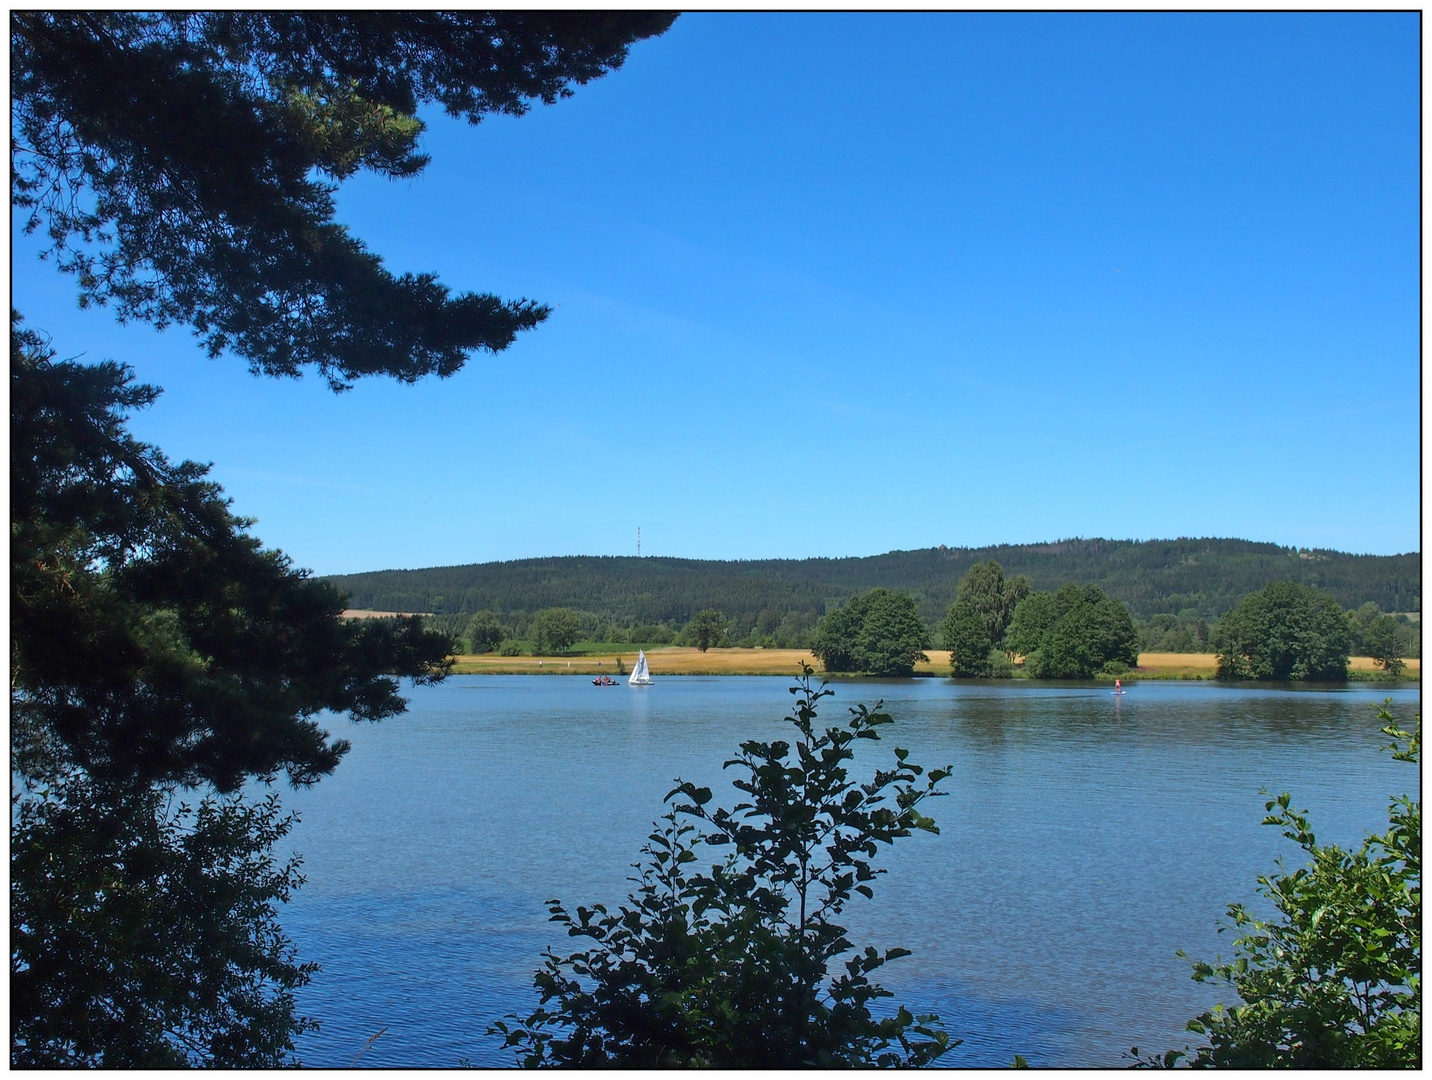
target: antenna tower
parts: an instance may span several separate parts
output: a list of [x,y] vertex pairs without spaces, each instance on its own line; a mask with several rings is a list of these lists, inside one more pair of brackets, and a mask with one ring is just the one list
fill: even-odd
[[639,525],[637,528],[637,557],[641,558],[641,529]]

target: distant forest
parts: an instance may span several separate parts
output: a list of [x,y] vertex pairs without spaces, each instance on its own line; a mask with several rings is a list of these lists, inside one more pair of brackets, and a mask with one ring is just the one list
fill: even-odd
[[930,548],[861,558],[784,560],[714,561],[656,557],[557,557],[410,570],[390,570],[329,577],[357,609],[432,612],[457,626],[457,617],[488,609],[519,628],[534,611],[550,607],[574,608],[591,628],[682,627],[701,609],[716,608],[732,621],[731,638],[795,640],[807,635],[822,615],[876,585],[911,594],[925,623],[933,629],[953,602],[958,581],[974,563],[990,559],[1000,562],[1006,576],[1025,574],[1035,590],[1052,590],[1069,581],[1096,584],[1125,604],[1140,622],[1165,613],[1187,620],[1216,620],[1246,594],[1279,579],[1299,582],[1330,592],[1345,609],[1372,602],[1385,612],[1420,612],[1420,554],[1370,556],[1228,539],[1183,539],[1140,542],[1073,538],[1053,543],[972,548]]

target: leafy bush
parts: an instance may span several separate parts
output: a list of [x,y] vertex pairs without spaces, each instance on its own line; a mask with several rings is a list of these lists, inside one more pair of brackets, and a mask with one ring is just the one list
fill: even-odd
[[[564,958],[549,950],[535,980],[541,1003],[529,1017],[494,1025],[525,1066],[788,1068],[927,1064],[954,1045],[934,1016],[914,1016],[904,1007],[877,1019],[869,1005],[891,993],[869,979],[879,967],[909,951],[856,949],[837,920],[854,892],[869,898],[880,870],[871,863],[880,846],[937,826],[918,810],[950,770],[925,770],[896,748],[892,764],[864,784],[851,779],[847,769],[857,739],[876,740],[891,716],[859,705],[844,727],[815,728],[817,703],[832,691],[811,689],[809,666],[793,687],[795,743],[748,741],[728,764],[742,771],[734,786],[746,796],[734,809],[711,809],[712,791],[682,781],[665,799],[671,806],[649,837],[631,896],[614,912],[599,904],[570,911],[558,899],[550,902],[552,918],[592,947]],[[703,854],[730,851],[705,872],[696,868]],[[849,953],[840,974],[828,970]]]
[[676,635],[671,628],[661,624],[640,624],[633,625],[628,639],[631,644],[669,644],[675,640]]
[[988,654],[986,662],[987,676],[991,678],[1002,678],[1006,679],[1014,677],[1015,672],[1014,665],[1004,650],[994,647]]
[[[1237,994],[1243,1004],[1215,1007],[1189,1023],[1187,1029],[1207,1037],[1208,1046],[1171,1052],[1143,1064],[1172,1065],[1186,1057],[1195,1066],[1247,1068],[1421,1068],[1420,980],[1421,976],[1420,802],[1401,795],[1390,802],[1388,832],[1367,837],[1356,852],[1318,843],[1305,812],[1292,809],[1290,796],[1285,792],[1266,804],[1265,824],[1277,826],[1310,857],[1307,866],[1259,879],[1259,893],[1273,904],[1278,917],[1263,921],[1237,903],[1227,909],[1233,928],[1240,932],[1232,962],[1193,964],[1195,981],[1220,983]],[[1412,733],[1395,727],[1389,700],[1379,712],[1396,759],[1417,764],[1420,759],[1420,716]]]
[[1420,625],[1409,620],[1407,613],[1384,614],[1376,603],[1367,602],[1347,613],[1351,655],[1372,657],[1380,662],[1385,658],[1402,659],[1420,656]]

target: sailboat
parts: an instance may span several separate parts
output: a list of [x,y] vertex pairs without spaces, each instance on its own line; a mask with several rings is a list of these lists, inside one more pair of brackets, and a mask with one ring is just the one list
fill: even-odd
[[647,660],[643,651],[639,650],[638,657],[628,681],[630,686],[640,686],[651,685],[653,681],[649,673]]

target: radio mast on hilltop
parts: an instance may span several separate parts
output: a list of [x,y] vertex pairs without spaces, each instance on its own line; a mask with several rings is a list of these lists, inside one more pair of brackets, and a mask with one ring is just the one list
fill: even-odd
[[641,558],[641,530],[640,526],[637,526],[637,557]]

